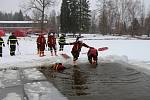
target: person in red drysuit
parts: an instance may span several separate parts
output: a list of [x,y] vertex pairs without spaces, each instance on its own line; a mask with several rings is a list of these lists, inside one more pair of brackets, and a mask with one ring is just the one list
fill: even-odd
[[54,51],[56,56],[57,56],[56,45],[56,41],[55,34],[54,33],[50,33],[49,35],[48,33],[48,39],[47,43],[49,48],[51,52],[51,56],[53,56],[53,49]]
[[37,39],[37,43],[38,53],[40,57],[46,56],[44,54],[44,52],[46,44],[46,40],[43,34],[40,34]]
[[69,45],[73,45],[72,51],[71,52],[73,56],[73,64],[76,65],[76,60],[78,59],[82,46],[89,48],[91,47],[81,41],[80,39],[79,41],[80,37],[77,37],[76,41],[72,43],[69,43]]
[[88,58],[90,64],[96,64],[97,65],[98,56],[98,52],[97,49],[91,47],[88,52],[87,54]]
[[51,68],[52,70],[59,71],[59,72],[64,70],[65,69],[66,69],[62,63],[56,63],[52,65]]

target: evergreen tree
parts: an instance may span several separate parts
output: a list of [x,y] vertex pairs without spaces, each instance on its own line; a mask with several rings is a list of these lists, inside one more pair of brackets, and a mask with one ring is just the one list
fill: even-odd
[[79,5],[80,3],[79,7],[80,11],[79,9],[79,16],[80,30],[82,32],[88,32],[90,27],[90,19],[91,15],[88,13],[90,13],[89,6],[89,1],[87,0],[78,0],[80,1]]
[[83,31],[81,32],[87,32],[89,31],[90,23],[90,18],[89,1],[87,0],[63,0],[61,8],[60,22],[61,24],[61,32],[69,32],[74,33]]
[[69,18],[70,14],[69,3],[71,1],[67,0],[62,0],[61,12],[60,19],[61,27],[60,25],[61,29],[61,33],[62,32],[64,33],[69,32]]
[[16,21],[18,20],[18,16],[19,16],[18,12],[15,12],[13,16],[13,20]]
[[4,20],[6,21],[10,20],[8,18],[8,14],[6,12],[4,15]]
[[8,13],[8,20],[11,21],[13,20],[13,14],[12,13]]
[[70,6],[70,16],[69,20],[70,18],[69,23],[69,30],[71,33],[75,33],[79,31],[79,27],[78,16],[78,0],[69,0],[71,1]]
[[4,20],[3,19],[3,14],[0,10],[0,21]]
[[22,11],[20,10],[18,14],[18,21],[23,21],[24,19],[24,17]]
[[4,13],[0,12],[0,20],[3,21],[23,21],[24,19],[24,17],[22,11],[21,10],[18,12],[13,13],[15,14],[9,13]]

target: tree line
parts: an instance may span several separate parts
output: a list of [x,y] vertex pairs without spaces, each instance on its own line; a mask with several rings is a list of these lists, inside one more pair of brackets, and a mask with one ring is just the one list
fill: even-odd
[[113,34],[121,35],[128,34],[132,36],[138,35],[142,35],[145,34],[149,36],[150,32],[149,27],[150,29],[150,12],[147,17],[146,14],[144,2],[143,0],[99,0],[98,2],[98,6],[97,10],[93,11],[92,13],[93,15],[91,20],[92,20],[91,32],[99,32],[104,35],[109,34]]
[[20,10],[19,12],[11,13],[5,13],[0,11],[0,21],[19,21],[30,20],[31,19],[30,16],[26,15],[23,15],[22,11]]
[[[53,17],[49,17],[49,19],[55,19],[55,22],[51,20],[53,23],[53,25],[57,26],[57,30],[59,30],[64,33],[99,33],[104,35],[108,34],[113,35],[129,35],[133,36],[138,35],[148,35],[149,37],[150,31],[150,13],[146,14],[144,2],[143,0],[98,0],[97,3],[96,7],[97,9],[93,11],[90,10],[90,5],[89,0],[62,0],[60,15],[59,17],[59,15],[54,18],[54,15]],[[42,0],[45,1],[50,1],[48,0]],[[37,1],[39,0],[34,0]]]
[[[55,3],[61,0],[29,0],[29,1],[26,5],[25,11],[32,11],[32,15],[31,19],[40,20],[41,20],[41,30],[48,27],[43,26],[43,20],[47,20],[50,27],[52,27],[55,31],[60,32],[58,31],[65,33],[97,33],[105,35],[109,34],[112,35],[123,35],[125,34],[133,36],[137,35],[141,35],[146,34],[144,35],[150,36],[150,10],[149,13],[145,11],[145,6],[143,0],[97,0],[97,4],[95,7],[96,9],[91,11],[90,9],[90,5],[89,0],[62,0],[60,14],[56,14],[56,10],[51,10],[51,14],[47,13],[52,7],[58,3]],[[25,20],[30,18],[31,17],[23,16],[21,9],[20,11],[13,14],[9,13],[4,13],[0,12],[0,20]]]

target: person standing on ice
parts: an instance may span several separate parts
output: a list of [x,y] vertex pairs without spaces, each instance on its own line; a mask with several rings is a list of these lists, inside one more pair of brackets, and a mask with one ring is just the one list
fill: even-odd
[[64,47],[64,45],[66,42],[65,34],[61,34],[60,38],[59,36],[59,41],[58,42],[60,46],[59,51],[63,51]]
[[16,43],[19,47],[19,44],[17,38],[13,32],[9,37],[7,43],[9,46],[10,44],[10,54],[11,56],[15,56],[16,47]]
[[3,48],[1,47],[5,47],[5,45],[3,40],[0,35],[0,57],[2,57],[2,50]]
[[56,44],[56,40],[55,35],[54,33],[50,33],[49,35],[48,33],[48,39],[47,43],[49,48],[51,52],[51,56],[53,56],[53,49],[55,53],[55,56],[57,56]]
[[41,35],[39,33],[37,40],[36,39],[37,47],[37,54],[40,54],[40,41]]
[[73,64],[76,65],[76,60],[78,59],[82,46],[89,48],[91,47],[81,41],[80,38],[81,37],[77,37],[76,41],[72,43],[69,43],[69,45],[73,45],[71,53],[72,53],[73,59]]
[[87,54],[88,58],[90,64],[96,64],[97,65],[98,56],[98,52],[97,49],[91,47],[88,52]]
[[46,44],[46,40],[43,34],[42,35],[41,33],[37,39],[37,43],[39,47],[38,46],[39,52],[39,56],[41,57],[45,56],[44,53],[45,48]]

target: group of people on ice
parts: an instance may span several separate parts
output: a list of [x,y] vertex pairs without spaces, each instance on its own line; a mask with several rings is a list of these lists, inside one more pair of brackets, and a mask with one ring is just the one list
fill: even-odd
[[[13,32],[9,37],[7,41],[7,43],[9,46],[10,50],[10,54],[11,56],[15,56],[16,46],[17,45],[19,45],[18,41],[15,35],[14,34]],[[2,57],[2,48],[6,46],[5,45],[4,41],[0,35],[0,57]]]
[[[93,47],[88,46],[87,44],[83,43],[84,42],[80,40],[80,37],[77,37],[76,41],[72,43],[64,43],[64,45],[73,45],[71,52],[73,57],[73,65],[76,65],[76,61],[77,61],[80,54],[81,49],[83,46],[89,48],[89,50],[87,54],[88,58],[90,64],[96,64],[97,66],[98,62],[97,64],[98,57],[98,53],[97,49],[96,49]],[[62,63],[56,63],[52,65],[52,69],[59,71],[61,71],[65,69],[65,68]]]
[[[56,44],[56,40],[55,33],[48,33],[48,39],[46,43],[46,40],[43,34],[39,34],[39,35],[36,42],[37,42],[37,51],[38,49],[37,55],[38,53],[40,57],[46,56],[44,54],[45,47],[48,46],[49,51],[50,49],[51,55],[52,57],[53,55],[57,56]],[[59,51],[63,51],[64,45],[66,41],[65,36],[63,33],[59,38],[58,44],[59,42],[60,47]]]
[[[89,50],[87,54],[88,58],[90,64],[94,64],[93,63],[97,65],[97,58],[98,54],[97,49],[96,49],[93,47],[86,45],[88,44],[82,43],[84,42],[80,40],[80,37],[77,37],[75,42],[70,43],[66,43],[66,39],[64,34],[60,34],[62,35],[60,36],[58,41],[60,48],[59,46],[59,51],[63,51],[64,47],[64,45],[73,45],[71,52],[71,53],[73,57],[73,64],[76,65],[76,61],[77,61],[80,54],[81,48],[84,47],[89,48]],[[55,55],[56,56],[57,56],[56,41],[55,33],[48,33],[48,38],[46,43],[46,40],[43,34],[39,34],[39,35],[36,42],[37,42],[37,50],[40,57],[41,57],[45,56],[44,52],[47,45],[51,53],[51,56]],[[10,55],[13,56],[15,55],[16,47],[16,45],[19,45],[18,41],[15,35],[14,34],[13,32],[9,37],[7,41],[8,46],[9,44],[10,51]],[[2,47],[5,46],[3,39],[0,36],[0,57],[2,57]],[[61,64],[57,64],[55,65],[59,65],[63,66]]]
[[[76,65],[76,61],[77,61],[80,54],[81,48],[84,47],[89,48],[89,50],[87,54],[88,58],[90,64],[94,64],[93,63],[97,65],[97,59],[98,53],[97,49],[96,49],[93,47],[88,46],[87,44],[83,43],[84,42],[80,40],[80,37],[77,37],[75,42],[70,43],[66,43],[66,39],[64,34],[60,34],[62,35],[60,36],[58,41],[60,48],[59,46],[59,51],[63,51],[64,47],[64,45],[73,45],[71,52],[71,53],[73,57],[73,64]],[[51,55],[52,57],[53,55],[57,56],[56,41],[55,33],[48,33],[48,38],[46,43],[46,39],[45,39],[44,35],[40,34],[39,35],[37,39],[37,48],[39,56],[41,57],[45,56],[44,53],[45,47],[48,46],[49,51],[50,49]],[[58,63],[54,64],[53,67],[55,69],[59,69],[59,66],[61,66],[60,69],[62,69],[62,64]]]

